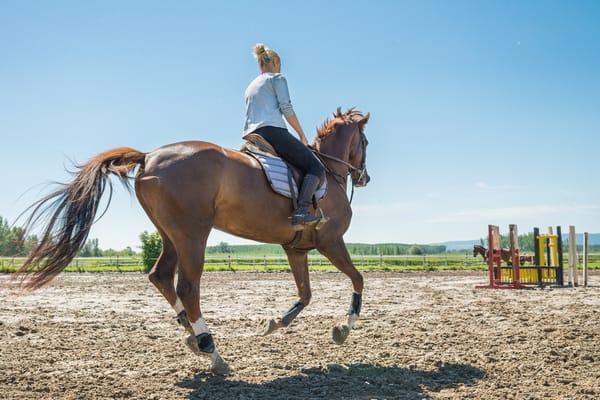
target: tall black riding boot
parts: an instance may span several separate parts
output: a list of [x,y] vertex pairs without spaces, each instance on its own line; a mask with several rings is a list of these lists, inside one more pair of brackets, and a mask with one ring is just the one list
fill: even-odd
[[309,209],[312,204],[312,198],[319,185],[320,180],[317,176],[308,174],[304,177],[298,198],[298,207],[294,212],[292,216],[292,225],[294,230],[297,231],[303,230],[305,226],[313,224],[319,221],[320,218],[310,213]]

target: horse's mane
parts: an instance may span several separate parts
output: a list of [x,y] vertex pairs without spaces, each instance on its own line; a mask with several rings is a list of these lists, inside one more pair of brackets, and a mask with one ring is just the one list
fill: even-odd
[[346,112],[342,112],[341,107],[338,107],[332,118],[328,118],[317,130],[317,134],[316,141],[328,136],[336,131],[339,126],[353,123],[360,119],[364,117],[363,113],[353,107],[348,109]]

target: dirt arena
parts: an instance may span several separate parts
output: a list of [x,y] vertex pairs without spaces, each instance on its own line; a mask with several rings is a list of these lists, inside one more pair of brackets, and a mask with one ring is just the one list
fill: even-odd
[[485,273],[365,273],[365,293],[361,319],[344,346],[333,345],[329,329],[342,318],[351,298],[350,281],[339,273],[312,273],[313,301],[291,327],[264,338],[255,334],[259,319],[279,315],[295,301],[295,286],[290,273],[206,273],[202,281],[203,311],[222,354],[233,369],[233,374],[224,378],[206,373],[210,360],[192,355],[184,345],[185,332],[175,323],[172,310],[142,274],[64,274],[48,287],[21,298],[10,297],[11,283],[8,275],[0,276],[0,398],[59,399],[131,398],[148,399],[325,399],[468,398],[487,399],[600,398],[600,276],[593,274],[590,288],[518,291],[508,290],[475,290],[472,286],[485,280]]

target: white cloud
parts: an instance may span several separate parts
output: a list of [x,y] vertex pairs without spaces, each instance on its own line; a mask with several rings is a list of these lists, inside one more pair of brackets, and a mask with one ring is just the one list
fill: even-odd
[[492,185],[487,182],[481,181],[477,181],[474,185],[476,189],[480,190],[484,190],[491,191],[498,190],[502,191],[509,190],[513,190],[519,188],[519,185],[509,184]]
[[442,196],[440,192],[434,191],[432,192],[430,192],[426,193],[425,197],[429,199],[436,199],[441,197]]

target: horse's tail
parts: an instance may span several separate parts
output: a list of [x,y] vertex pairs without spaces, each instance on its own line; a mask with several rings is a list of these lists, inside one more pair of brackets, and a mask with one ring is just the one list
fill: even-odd
[[[112,198],[112,185],[109,177],[111,173],[118,176],[125,187],[131,191],[128,173],[138,165],[144,165],[145,154],[131,148],[123,147],[109,150],[98,155],[82,166],[78,166],[70,183],[64,184],[57,190],[31,205],[25,212],[31,211],[25,223],[25,232],[30,232],[37,223],[43,223],[44,227],[38,244],[28,257],[23,265],[17,272],[17,276],[22,277],[21,288],[35,290],[46,284],[62,271],[78,253],[85,243],[95,218],[102,195],[107,185]],[[110,204],[109,197],[106,208]]]

